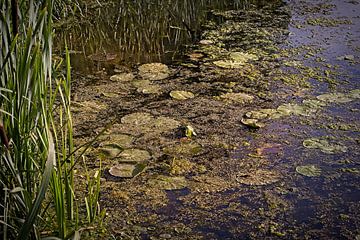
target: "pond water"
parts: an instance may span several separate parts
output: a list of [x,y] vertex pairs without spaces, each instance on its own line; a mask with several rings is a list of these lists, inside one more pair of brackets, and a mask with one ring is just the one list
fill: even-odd
[[[360,224],[359,99],[360,1],[315,0],[287,1],[115,1],[93,9],[99,18],[87,19],[64,33],[73,52],[72,61],[74,68],[74,119],[76,139],[80,143],[89,140],[107,124],[113,122],[106,134],[87,156],[94,169],[98,168],[100,158],[104,169],[100,206],[108,209],[106,239],[190,239],[360,239]],[[115,177],[110,170],[114,165],[119,168],[129,161],[133,164],[146,164],[146,169],[134,178]],[[151,65],[141,64],[159,62]],[[116,144],[116,150],[110,148]]]

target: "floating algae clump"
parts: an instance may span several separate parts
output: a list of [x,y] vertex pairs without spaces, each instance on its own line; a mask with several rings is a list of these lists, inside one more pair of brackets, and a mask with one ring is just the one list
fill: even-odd
[[147,64],[144,64],[139,67],[139,74],[143,79],[152,80],[161,80],[166,78],[169,77],[170,73],[170,71],[168,67],[164,64],[160,63],[151,63]]
[[321,149],[319,150],[325,153],[332,154],[339,152],[345,152],[347,151],[347,147],[340,144],[334,143],[330,144],[327,140],[323,139],[314,138],[310,138],[303,141],[303,146],[307,148],[314,149]]
[[170,94],[171,97],[178,100],[184,100],[194,98],[194,94],[192,92],[184,91],[171,91]]
[[305,166],[300,166],[296,167],[296,172],[302,175],[309,177],[313,177],[320,176],[321,174],[321,169],[313,165],[303,165]]
[[253,60],[258,60],[258,57],[255,55],[242,52],[233,52],[229,54],[229,58],[228,60],[224,60],[214,61],[213,63],[217,66],[223,68],[242,68],[248,61]]
[[243,93],[228,93],[220,95],[220,98],[226,101],[236,102],[239,103],[243,104],[244,103],[249,103],[253,101],[254,97],[250,95]]

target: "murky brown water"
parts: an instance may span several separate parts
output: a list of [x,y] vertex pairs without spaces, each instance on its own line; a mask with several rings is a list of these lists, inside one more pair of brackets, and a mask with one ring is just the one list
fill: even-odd
[[[152,157],[145,172],[132,180],[122,180],[110,176],[107,170],[117,162],[117,158],[103,158],[105,169],[101,204],[108,209],[108,236],[118,239],[360,239],[360,214],[359,111],[359,68],[360,34],[359,1],[324,1],[295,1],[269,4],[263,2],[255,6],[238,6],[232,11],[224,11],[235,7],[225,1],[201,1],[197,7],[179,4],[177,15],[188,11],[195,37],[186,31],[176,39],[173,25],[160,28],[166,36],[155,34],[163,45],[153,49],[147,45],[134,51],[135,47],[125,48],[121,42],[113,40],[120,48],[94,41],[89,45],[84,45],[81,55],[87,57],[84,63],[74,57],[76,74],[76,101],[84,104],[91,101],[100,110],[90,113],[80,109],[74,115],[78,141],[86,140],[113,118],[116,123],[109,134],[122,133],[134,137],[130,147],[149,151]],[[166,117],[194,127],[197,136],[189,140],[180,139],[175,129],[158,132],[163,126],[148,128],[144,125],[125,127],[123,117],[138,112],[149,114],[155,119]],[[169,77],[159,81],[153,81],[144,87],[131,81],[117,82],[108,80],[115,70],[134,74],[135,81],[145,81],[134,63],[161,61],[170,65]],[[260,121],[265,126],[254,130],[241,123],[247,112],[260,109],[272,109],[273,115]],[[171,98],[169,94],[173,90],[193,91],[195,98],[180,101]],[[201,145],[201,151],[194,154],[174,150],[176,146],[186,146],[187,142]],[[234,101],[223,97],[229,93],[246,93],[254,98],[248,102]],[[238,59],[228,60],[231,53],[247,53],[253,59],[238,67]],[[105,40],[113,39],[113,33],[101,23],[96,32],[107,31]],[[148,28],[141,28],[135,41],[125,47],[136,45]],[[89,158],[98,166],[97,145]],[[82,43],[75,41],[70,44],[72,50],[78,50]],[[113,59],[106,59],[106,53],[113,53],[115,48],[118,55]],[[90,56],[104,52],[105,59],[95,59]],[[174,160],[183,160],[179,170],[174,168]],[[166,54],[169,50],[172,56],[180,55],[170,61]],[[111,12],[118,8],[110,4],[107,15]],[[129,33],[117,28],[119,36]],[[306,107],[306,100],[313,100],[311,107]],[[200,44],[199,40],[213,40],[206,44]],[[156,91],[149,93],[149,86],[156,87]],[[84,40],[90,39],[85,30]],[[134,22],[131,16],[126,24]],[[185,48],[184,44],[193,44]],[[165,185],[164,181],[173,185]]]

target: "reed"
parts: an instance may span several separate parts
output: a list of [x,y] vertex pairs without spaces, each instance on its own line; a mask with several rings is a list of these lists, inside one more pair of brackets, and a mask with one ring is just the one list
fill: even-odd
[[[53,12],[53,0],[32,1],[1,0],[0,31],[1,35],[0,49],[0,129],[1,133],[0,156],[0,232],[3,239],[39,239],[45,236],[62,239],[79,236],[79,220],[78,207],[89,205],[87,215],[92,216],[89,220],[94,221],[98,211],[94,211],[99,195],[99,177],[94,178],[88,177],[89,183],[98,186],[95,191],[88,192],[85,199],[91,199],[91,205],[75,201],[74,172],[76,162],[74,146],[70,96],[71,92],[70,61],[69,55],[66,51],[65,68],[63,62],[56,62],[52,60]],[[67,69],[65,74],[58,74],[60,68]]]

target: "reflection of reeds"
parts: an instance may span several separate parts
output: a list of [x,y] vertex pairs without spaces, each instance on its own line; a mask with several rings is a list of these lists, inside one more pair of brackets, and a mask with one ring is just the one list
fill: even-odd
[[186,44],[196,39],[202,23],[206,17],[206,10],[215,9],[237,8],[246,6],[249,1],[245,0],[200,0],[196,1],[192,0],[155,0],[151,1],[145,0],[119,0],[98,4],[97,7],[91,6],[91,8],[84,7],[83,14],[70,23],[66,24],[67,29],[65,29],[65,24],[59,27],[58,32],[59,39],[67,38],[71,50],[83,51],[86,55],[112,52],[116,52],[119,61],[127,61],[144,62],[154,60],[159,60],[159,55],[161,55],[166,51],[176,51],[180,44]]

